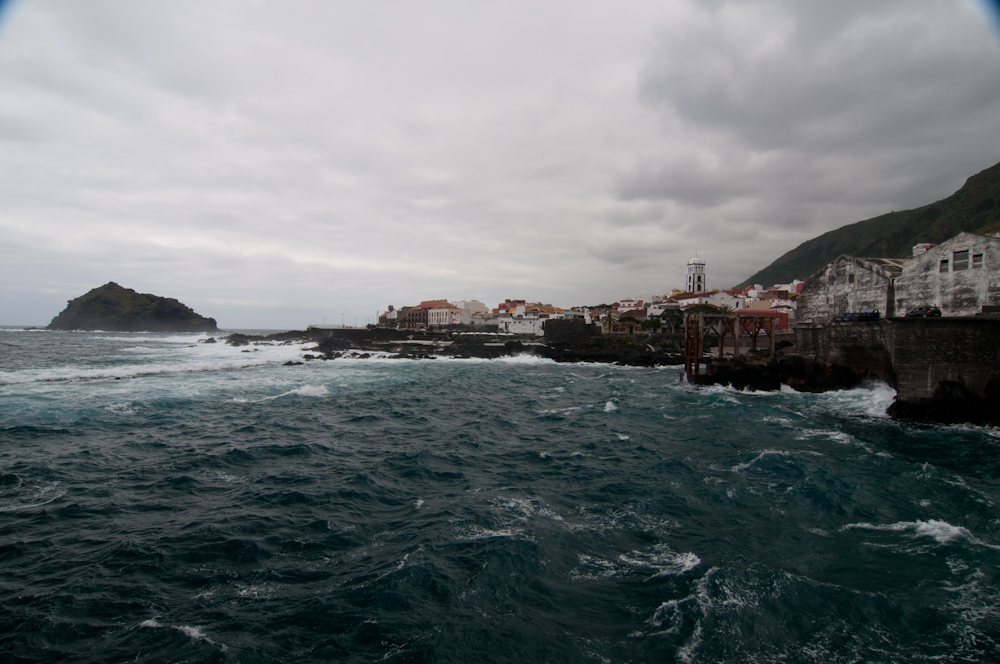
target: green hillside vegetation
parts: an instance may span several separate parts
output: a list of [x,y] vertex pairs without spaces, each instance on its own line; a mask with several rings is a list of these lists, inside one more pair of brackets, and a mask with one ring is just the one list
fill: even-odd
[[755,283],[769,286],[778,283],[787,283],[796,278],[804,280],[842,254],[860,257],[905,258],[912,255],[912,246],[926,242],[938,244],[961,232],[983,233],[1000,230],[1000,163],[969,178],[961,189],[947,198],[917,209],[893,212],[845,226],[808,241],[788,252],[742,283],[740,287]]
[[184,332],[217,331],[217,325],[215,319],[202,317],[176,299],[141,293],[122,287],[112,281],[68,302],[65,310],[55,317],[47,328],[54,330],[83,330]]

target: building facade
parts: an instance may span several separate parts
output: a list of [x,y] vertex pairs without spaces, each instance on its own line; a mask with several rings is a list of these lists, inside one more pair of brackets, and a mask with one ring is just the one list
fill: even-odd
[[914,247],[913,257],[905,259],[865,258],[841,256],[808,279],[797,301],[797,320],[804,323],[823,324],[836,317],[874,309],[886,317],[904,316],[907,312],[918,307],[938,307],[943,316],[972,316],[1000,306],[1000,237],[963,232],[939,245],[920,244]]
[[446,300],[431,300],[429,301],[423,301],[419,304],[411,308],[407,311],[405,319],[407,327],[411,329],[426,329],[430,324],[430,310],[450,309],[453,308]]
[[524,335],[543,336],[545,319],[540,319],[536,317],[506,317],[502,316],[496,319],[498,330],[505,333],[520,335]]
[[894,282],[902,273],[906,259],[858,258],[842,255],[822,269],[808,278],[797,300],[797,320],[803,323],[824,324],[835,317],[867,310],[876,310],[884,317],[894,316],[896,308]]
[[463,311],[457,307],[447,306],[439,306],[428,310],[427,315],[427,323],[428,327],[440,327],[458,324],[462,323],[461,316]]
[[914,308],[925,306],[939,307],[945,316],[970,316],[982,312],[984,307],[1000,307],[1000,238],[993,236],[962,233],[940,244],[930,247],[908,261],[895,284],[895,307],[898,316]]

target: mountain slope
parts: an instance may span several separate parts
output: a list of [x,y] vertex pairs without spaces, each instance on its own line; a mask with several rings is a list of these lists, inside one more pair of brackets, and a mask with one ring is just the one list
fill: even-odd
[[201,316],[175,299],[140,293],[124,288],[112,281],[68,302],[68,307],[51,321],[47,329],[58,330],[152,331],[161,332],[184,332],[217,331],[217,325],[214,319]]
[[796,278],[803,280],[842,254],[861,257],[904,258],[911,255],[913,245],[924,242],[940,243],[961,231],[983,233],[1000,229],[1000,163],[969,178],[961,189],[947,198],[917,209],[893,212],[842,227],[801,244],[743,282],[740,286],[757,283],[767,286],[777,283],[786,283]]

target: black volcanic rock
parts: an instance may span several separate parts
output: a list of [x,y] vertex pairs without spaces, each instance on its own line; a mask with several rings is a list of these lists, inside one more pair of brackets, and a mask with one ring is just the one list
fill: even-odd
[[202,317],[176,299],[137,293],[133,290],[124,288],[112,281],[68,302],[68,307],[51,321],[47,329],[56,330],[152,331],[157,332],[213,332],[218,330],[215,319]]

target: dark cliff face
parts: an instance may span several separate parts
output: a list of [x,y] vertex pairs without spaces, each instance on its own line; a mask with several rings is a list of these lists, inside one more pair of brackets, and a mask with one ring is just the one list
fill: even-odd
[[133,290],[124,288],[112,281],[69,302],[65,310],[55,317],[47,328],[53,330],[81,330],[187,332],[214,331],[218,329],[215,319],[201,316],[175,299],[137,293]]

